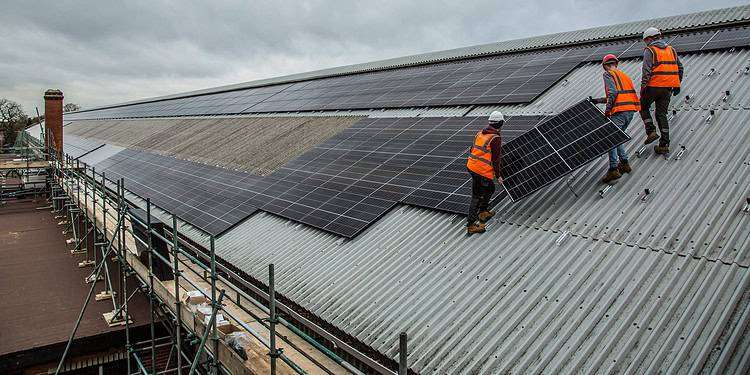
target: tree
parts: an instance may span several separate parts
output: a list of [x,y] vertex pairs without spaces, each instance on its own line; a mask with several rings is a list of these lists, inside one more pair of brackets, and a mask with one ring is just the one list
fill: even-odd
[[20,104],[4,98],[0,98],[0,130],[3,134],[5,144],[13,144],[15,141],[17,133],[25,127],[28,118]]
[[80,105],[73,103],[66,103],[63,108],[63,112],[67,113],[68,112],[73,112],[77,111],[81,109]]

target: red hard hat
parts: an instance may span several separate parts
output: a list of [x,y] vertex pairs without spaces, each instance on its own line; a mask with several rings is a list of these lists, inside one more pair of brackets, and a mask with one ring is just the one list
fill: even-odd
[[604,65],[613,62],[618,63],[619,61],[615,55],[613,54],[608,54],[604,56],[602,60],[602,65]]

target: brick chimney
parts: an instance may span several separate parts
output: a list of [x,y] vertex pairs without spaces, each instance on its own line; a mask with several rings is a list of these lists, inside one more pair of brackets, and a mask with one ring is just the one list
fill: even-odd
[[44,93],[45,105],[45,126],[46,130],[45,135],[45,145],[49,148],[54,148],[57,152],[57,156],[58,160],[61,160],[63,153],[63,99],[64,97],[62,91],[55,89],[49,89]]

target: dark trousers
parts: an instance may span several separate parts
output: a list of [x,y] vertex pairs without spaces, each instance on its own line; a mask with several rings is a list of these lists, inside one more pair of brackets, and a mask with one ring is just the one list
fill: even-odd
[[488,207],[491,198],[495,190],[495,186],[492,180],[473,172],[469,171],[472,179],[472,197],[468,214],[468,225],[475,223],[478,219],[479,212],[486,211]]
[[664,146],[669,146],[670,142],[668,118],[668,111],[672,92],[671,88],[655,87],[646,87],[640,100],[641,104],[641,110],[640,114],[645,126],[646,134],[657,131],[650,113],[650,106],[655,103],[655,116],[659,127],[660,139],[659,145]]

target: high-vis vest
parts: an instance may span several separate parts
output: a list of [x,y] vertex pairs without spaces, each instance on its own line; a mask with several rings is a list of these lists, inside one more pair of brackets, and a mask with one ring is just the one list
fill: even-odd
[[647,48],[651,50],[653,58],[652,75],[647,85],[650,87],[656,87],[679,88],[680,84],[676,53],[674,49],[670,46],[666,46],[665,48],[660,48],[656,46],[648,46]]
[[490,145],[493,139],[500,136],[497,134],[485,134],[481,131],[479,131],[476,136],[469,155],[467,163],[467,168],[471,171],[489,179],[494,179],[494,170],[492,164],[492,158]]
[[[611,114],[628,111],[640,111],[640,102],[637,95],[632,81],[625,73],[618,69],[614,68],[608,71],[613,78],[617,93],[615,101],[611,107]],[[610,96],[608,92],[606,96]],[[607,89],[605,85],[605,91]]]

